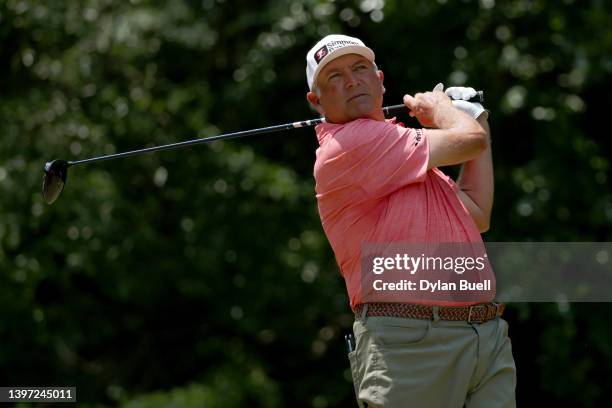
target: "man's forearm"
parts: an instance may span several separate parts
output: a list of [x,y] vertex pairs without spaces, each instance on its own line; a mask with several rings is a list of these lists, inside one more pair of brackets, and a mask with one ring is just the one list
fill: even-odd
[[461,191],[460,197],[470,212],[482,233],[488,229],[493,202],[494,181],[490,137],[490,132],[485,113],[476,119],[486,132],[488,141],[486,149],[480,155],[474,159],[464,163],[457,181],[457,184]]

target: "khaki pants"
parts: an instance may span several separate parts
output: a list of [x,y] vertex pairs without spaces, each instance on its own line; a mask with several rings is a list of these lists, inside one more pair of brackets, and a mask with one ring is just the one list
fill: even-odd
[[515,408],[516,370],[508,334],[508,324],[504,319],[498,318],[481,324],[475,323],[435,320],[424,320],[389,317],[367,317],[356,320],[353,327],[357,348],[349,356],[355,391],[360,408],[384,407],[389,408]]

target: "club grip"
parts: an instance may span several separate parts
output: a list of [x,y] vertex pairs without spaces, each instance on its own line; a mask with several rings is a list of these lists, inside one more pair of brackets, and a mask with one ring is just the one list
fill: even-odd
[[[383,107],[383,111],[385,115],[397,114],[404,112],[409,109],[403,104],[395,105]],[[484,103],[484,93],[481,89],[481,91],[477,91],[476,95],[466,101],[473,102]],[[456,99],[450,98],[454,100]]]

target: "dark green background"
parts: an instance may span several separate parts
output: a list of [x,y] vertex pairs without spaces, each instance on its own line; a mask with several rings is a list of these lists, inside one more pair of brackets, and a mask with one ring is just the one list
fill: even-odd
[[[386,104],[400,104],[402,94],[429,90],[439,81],[448,86],[466,84],[486,91],[486,107],[490,110],[496,178],[496,200],[490,231],[483,236],[490,241],[609,241],[612,218],[609,117],[612,37],[610,1],[314,1],[187,1],[105,0],[61,1],[2,0],[0,10],[0,385],[76,386],[81,407],[347,407],[355,403],[343,338],[353,323],[345,290],[318,218],[312,170],[317,143],[312,128],[73,168],[63,195],[53,207],[44,205],[40,193],[43,163],[53,158],[76,159],[315,117],[305,102],[305,52],[322,36],[335,31],[358,36],[374,49],[386,80]],[[518,406],[604,406],[612,383],[612,334],[609,304],[531,304],[511,304],[507,313],[518,368]]]

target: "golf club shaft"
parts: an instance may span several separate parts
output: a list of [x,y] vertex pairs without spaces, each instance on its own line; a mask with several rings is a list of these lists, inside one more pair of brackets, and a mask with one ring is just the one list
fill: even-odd
[[69,161],[68,164],[70,166],[114,159],[121,158],[148,153],[178,148],[208,142],[254,135],[265,133],[270,133],[302,127],[307,127],[316,125],[325,121],[322,117],[317,119],[290,123],[255,129],[230,133],[209,137],[196,139],[180,142],[125,152],[75,161]]
[[[301,121],[237,132],[230,133],[209,137],[196,139],[164,145],[147,148],[97,157],[75,161],[67,161],[68,166],[78,165],[121,158],[148,153],[179,148],[203,143],[266,133],[271,133],[298,128],[315,126],[326,121],[323,117],[309,120]],[[397,114],[410,110],[402,104],[383,107],[384,115]],[[473,102],[483,102],[483,91],[478,91],[478,95],[469,100]]]

